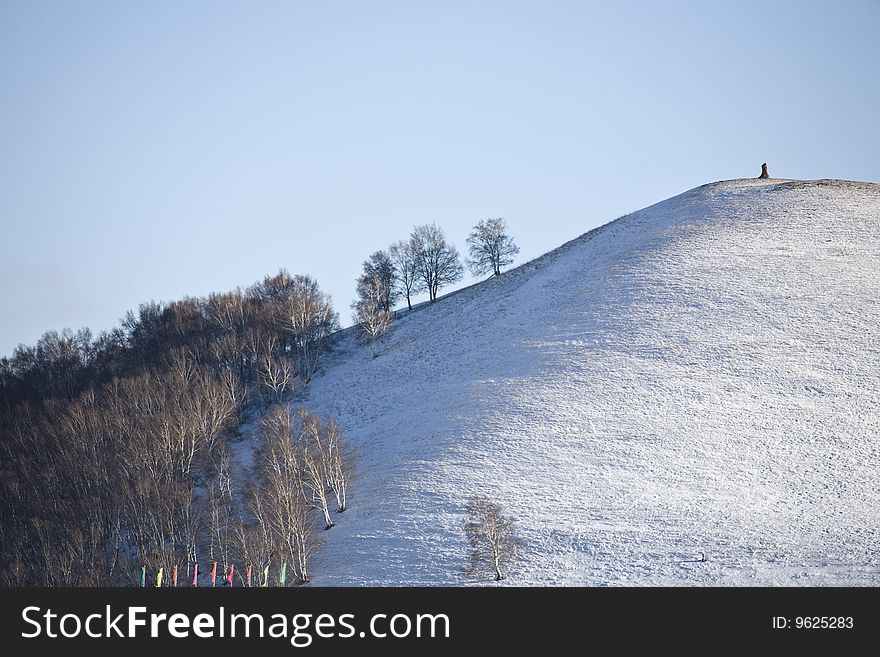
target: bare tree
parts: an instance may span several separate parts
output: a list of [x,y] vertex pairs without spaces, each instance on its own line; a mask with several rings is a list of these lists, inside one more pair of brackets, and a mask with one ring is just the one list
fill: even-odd
[[246,326],[247,316],[244,297],[239,288],[229,293],[213,293],[209,295],[205,309],[207,317],[212,324],[220,331],[228,333],[241,333]]
[[378,275],[373,275],[370,279],[359,284],[359,299],[354,302],[353,306],[355,311],[354,318],[360,332],[372,345],[374,359],[378,356],[378,340],[392,329],[395,313],[385,306],[386,292],[385,283]]
[[327,338],[338,326],[338,317],[332,306],[331,298],[320,290],[316,281],[309,276],[297,275],[292,278],[289,294],[285,301],[282,328],[288,333],[292,343],[292,347],[298,357],[298,369],[304,383],[308,383],[314,373]]
[[[380,250],[373,253],[363,264],[363,273],[357,280],[357,292],[360,299],[374,297],[382,310],[391,311],[399,295],[395,278],[395,266],[388,252]],[[381,293],[377,298],[376,292]]]
[[464,530],[470,546],[466,573],[472,576],[480,576],[488,570],[494,572],[495,580],[499,581],[505,579],[504,568],[516,557],[517,545],[514,520],[502,513],[502,508],[484,495],[472,495],[469,499],[467,507],[468,520],[464,523]]
[[210,533],[209,549],[208,554],[210,561],[218,560],[225,566],[230,563],[230,548],[233,544],[231,540],[234,536],[235,527],[234,504],[231,489],[225,480],[228,476],[228,471],[224,473],[224,468],[228,467],[223,460],[216,478],[210,485],[208,492],[208,518]]
[[[336,424],[322,418],[314,434],[300,440],[299,426],[274,434],[268,429],[254,469],[254,481],[233,486],[227,440],[251,414],[248,402],[262,392],[277,401],[314,372],[325,340],[336,325],[336,314],[312,278],[280,272],[248,288],[206,298],[146,304],[126,316],[119,328],[93,338],[89,330],[48,332],[32,347],[18,347],[12,357],[0,360],[0,583],[19,585],[131,585],[133,572],[165,570],[166,574],[206,559],[265,567],[285,564],[294,581],[308,581],[310,559],[318,545],[314,527],[319,508],[326,522],[332,505],[343,511],[351,467]],[[370,260],[388,276],[389,262],[375,254]],[[394,302],[385,294],[385,308]]]
[[235,527],[236,548],[244,561],[255,568],[258,574],[263,573],[266,568],[271,566],[274,545],[274,540],[268,508],[264,501],[263,493],[257,485],[251,483],[247,491],[247,507],[253,522],[247,525],[240,517]]
[[333,418],[327,420],[324,427],[328,466],[328,487],[334,493],[337,503],[337,513],[343,513],[347,507],[346,495],[348,487],[351,482],[354,462],[354,456],[351,447],[341,439],[341,430]]
[[419,274],[419,262],[411,241],[404,241],[400,240],[391,245],[388,252],[394,267],[395,279],[401,293],[406,298],[408,310],[412,310],[411,297],[424,290],[424,285]]
[[260,384],[264,391],[267,404],[279,402],[287,392],[294,388],[294,366],[292,360],[286,357],[274,355],[270,352],[265,352],[259,360],[259,368]]
[[476,225],[467,239],[469,250],[468,266],[476,277],[491,272],[495,275],[500,275],[501,268],[512,263],[515,255],[519,253],[519,248],[508,234],[505,220],[499,217],[482,220]]
[[263,281],[249,287],[246,293],[247,299],[264,307],[266,328],[277,333],[280,340],[279,351],[281,355],[289,354],[295,361],[298,375],[308,384],[315,371],[327,338],[338,328],[338,317],[333,309],[330,297],[321,291],[316,281],[308,275],[291,275],[282,268],[277,275],[265,277]]
[[324,430],[318,417],[310,413],[305,409],[300,409],[297,414],[299,421],[298,438],[297,443],[302,472],[303,490],[307,502],[313,505],[321,511],[326,529],[331,529],[334,525],[330,515],[330,481],[332,474],[332,464]]
[[442,229],[434,224],[426,224],[415,228],[411,236],[411,246],[416,259],[419,275],[428,293],[431,302],[435,301],[439,290],[446,285],[452,284],[460,280],[463,275],[463,269],[458,252],[453,245],[448,242]]
[[303,582],[309,581],[309,563],[319,544],[314,532],[313,505],[307,504],[302,455],[295,439],[295,417],[287,405],[282,404],[271,409],[262,420],[263,444],[261,450],[261,463],[262,485],[260,489],[263,499],[261,503],[263,519],[271,537],[276,562],[288,563],[293,566],[295,575]]

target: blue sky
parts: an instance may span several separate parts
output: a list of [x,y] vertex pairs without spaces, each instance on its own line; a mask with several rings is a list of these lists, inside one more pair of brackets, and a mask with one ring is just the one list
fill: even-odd
[[504,216],[522,249],[519,261],[530,259],[608,220],[712,180],[755,176],[766,160],[774,177],[880,180],[880,39],[880,2],[366,2],[0,1],[0,356],[54,327],[110,329],[129,308],[151,299],[167,300],[245,286],[280,267],[315,276],[347,323],[355,278],[368,253],[407,235],[415,223],[438,222],[463,253],[469,227],[484,217]]

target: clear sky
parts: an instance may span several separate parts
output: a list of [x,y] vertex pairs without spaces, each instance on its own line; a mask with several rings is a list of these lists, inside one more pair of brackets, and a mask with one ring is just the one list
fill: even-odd
[[880,179],[880,2],[705,2],[453,2],[261,2],[0,0],[0,356],[54,327],[110,329],[127,310],[149,299],[168,300],[245,286],[281,267],[315,276],[348,324],[355,277],[368,253],[408,234],[414,224],[436,221],[463,253],[467,232],[480,218],[504,216],[522,249],[519,262],[530,259],[604,222],[708,181],[756,175],[765,160],[773,177]]

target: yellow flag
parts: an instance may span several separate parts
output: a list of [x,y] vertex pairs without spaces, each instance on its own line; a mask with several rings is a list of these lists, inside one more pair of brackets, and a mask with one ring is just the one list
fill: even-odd
[[162,583],[163,572],[163,568],[161,566],[157,574],[156,583],[156,587],[161,587]]
[[264,570],[262,587],[268,587],[268,578],[269,566],[267,565]]

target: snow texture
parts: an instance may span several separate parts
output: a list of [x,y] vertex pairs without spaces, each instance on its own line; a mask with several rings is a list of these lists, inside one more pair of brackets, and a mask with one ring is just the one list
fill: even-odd
[[519,520],[523,554],[506,585],[877,585],[880,563],[880,186],[863,182],[728,180],[700,187],[610,223],[512,271],[450,295],[399,320],[374,360],[371,349],[346,336],[308,389],[307,406],[336,416],[360,455],[348,512],[339,515],[313,568],[315,585],[451,585],[476,583],[460,574],[467,547],[462,529],[468,495],[484,492]]

